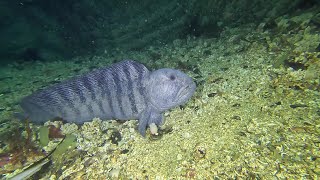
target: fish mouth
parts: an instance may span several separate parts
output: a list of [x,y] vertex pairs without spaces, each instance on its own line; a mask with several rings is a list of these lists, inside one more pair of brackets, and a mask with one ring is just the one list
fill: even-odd
[[180,103],[184,103],[189,99],[190,99],[193,94],[194,94],[196,87],[195,83],[193,82],[190,83],[186,86],[180,89],[178,93],[177,92],[177,97],[176,102],[180,104]]
[[192,81],[186,85],[181,87],[179,91],[175,94],[175,98],[170,101],[170,99],[168,99],[168,102],[163,106],[160,105],[155,103],[155,104],[152,105],[158,109],[158,110],[163,111],[173,108],[177,106],[185,104],[191,97],[194,93],[196,89],[196,84]]

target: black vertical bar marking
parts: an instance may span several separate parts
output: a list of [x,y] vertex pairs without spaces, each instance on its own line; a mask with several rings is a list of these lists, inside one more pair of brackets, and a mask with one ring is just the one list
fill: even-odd
[[132,68],[130,72],[128,69],[129,68],[124,68],[124,73],[125,75],[128,80],[128,84],[127,84],[129,100],[131,107],[131,112],[135,113],[136,114],[138,112],[137,109],[134,95],[133,90],[133,82],[132,82],[133,80],[131,74],[131,73],[135,73]]
[[87,104],[89,105],[86,105],[86,107],[92,119],[93,117],[94,119],[94,112],[92,107],[91,104]]
[[133,63],[131,64],[133,68],[136,72],[138,76],[138,80],[141,75],[142,77],[143,70],[144,68],[140,66],[140,65],[136,63]]
[[131,81],[130,76],[129,78],[125,72],[129,68],[127,62],[122,68],[120,72],[122,80],[121,84],[122,90],[121,103],[124,113],[124,118],[132,115],[131,104],[129,98],[130,91],[129,90],[128,83],[132,82]]
[[102,114],[105,114],[106,116],[106,113],[104,109],[102,104],[102,100],[98,100],[98,106],[102,116]]
[[137,81],[138,91],[141,96],[144,103],[146,104],[146,98],[145,89],[143,83],[142,84],[143,77],[141,73],[139,73]]
[[123,116],[125,115],[122,104],[122,101],[121,96],[123,96],[123,90],[122,92],[121,82],[119,76],[120,76],[119,71],[120,70],[116,71],[115,72],[113,78],[114,78],[114,82],[116,87],[117,96],[116,99],[117,99],[120,110],[120,115]]
[[137,69],[138,78],[137,76],[137,81],[138,91],[140,94],[140,96],[141,94],[145,103],[145,101],[144,89],[142,81],[143,77],[143,67],[138,66],[136,63],[134,63],[132,64],[135,69],[136,71]]
[[[77,88],[78,86],[76,82],[79,82],[77,81],[73,82],[72,82],[69,87],[70,88],[70,92],[73,92],[69,94],[72,96],[73,96],[73,101],[76,101],[72,103],[75,104],[73,103],[77,103],[79,102],[75,99],[78,99],[79,97],[80,101],[80,102],[84,100],[80,98],[84,98],[83,93],[82,91],[79,92]],[[81,113],[79,109],[79,107],[75,107],[73,104],[72,109],[73,107],[73,111],[75,114],[75,118],[76,118],[80,117]]]
[[86,98],[84,94],[85,89],[84,88],[82,81],[83,80],[78,80],[74,83],[73,87],[74,85],[74,90],[75,92],[78,96],[81,103],[85,103],[87,99]]
[[59,88],[61,89],[57,91],[59,96],[61,97],[59,99],[63,100],[65,102],[59,102],[65,104],[66,104],[66,105],[74,110],[75,107],[73,101],[73,97],[71,96],[74,96],[71,91],[73,90],[69,89],[69,87],[62,87],[64,88]]
[[[147,104],[146,96],[145,91],[145,90],[143,82],[142,82],[144,77],[148,72],[148,71],[143,65],[136,63],[132,63],[132,67],[134,68],[136,72],[135,78],[135,83],[134,92],[137,92],[135,93],[134,93],[137,97],[134,98],[139,101],[136,102],[137,107],[137,109],[139,108],[140,110],[141,106],[143,106]],[[139,102],[139,106],[137,103],[137,102]]]
[[104,81],[104,77],[102,73],[98,73],[97,75],[96,73],[96,78],[97,82],[96,85],[98,90],[99,90],[101,94],[100,94],[102,98],[105,98],[106,96],[105,89],[105,85],[106,87],[107,83],[108,82]]
[[88,89],[90,96],[91,94],[91,98],[94,102],[96,100],[95,89],[93,82],[94,81],[91,81],[90,77],[86,76],[83,76],[82,80],[83,82],[84,87],[87,89]]
[[[96,74],[97,80],[97,89],[99,90],[100,94],[98,97],[98,105],[99,109],[102,114],[100,115],[109,116],[111,115],[107,113],[104,106],[103,108],[103,101],[107,101],[108,104],[110,109],[110,110],[114,111],[111,109],[112,107],[110,103],[110,93],[108,87],[108,80],[104,77],[108,77],[105,75],[111,72],[109,71],[105,71],[103,72],[101,71]],[[113,116],[113,112],[109,112],[112,114]],[[109,96],[108,94],[109,92]]]
[[[64,103],[62,101],[61,103],[61,98],[62,98],[59,91],[56,90],[58,89],[52,89],[54,90],[43,91],[44,95],[45,93],[46,95],[45,97],[52,100],[49,105],[47,99],[44,103],[43,94],[40,94],[39,99],[37,98],[36,100],[40,101],[38,102],[34,102],[38,104],[43,108],[43,107],[47,108],[52,107],[50,108],[55,107],[55,113],[60,113],[60,116],[58,117],[62,118],[62,111]],[[39,102],[43,103],[44,104],[39,104]]]
[[110,113],[112,113],[109,115],[113,117],[115,115],[113,107],[113,105],[110,88],[111,84],[110,80],[111,78],[112,80],[112,75],[113,74],[109,73],[110,77],[109,75],[110,79],[108,80],[108,78],[106,75],[106,80],[104,81],[108,84],[105,85],[105,89],[104,93],[106,94],[106,99],[108,103],[108,105],[110,109]]

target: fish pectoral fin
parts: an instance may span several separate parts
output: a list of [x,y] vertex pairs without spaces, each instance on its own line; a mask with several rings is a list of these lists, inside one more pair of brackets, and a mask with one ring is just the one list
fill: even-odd
[[138,130],[139,132],[144,138],[146,134],[146,129],[148,124],[148,120],[150,116],[151,115],[147,112],[143,112],[140,118],[139,117],[139,121]]
[[164,120],[164,118],[163,114],[160,113],[151,109],[152,108],[148,108],[143,112],[141,113],[141,117],[139,119],[139,125],[138,129],[140,133],[144,138],[146,134],[147,125],[148,126],[152,125],[150,124],[154,124],[153,127],[154,125],[158,126],[162,124]]

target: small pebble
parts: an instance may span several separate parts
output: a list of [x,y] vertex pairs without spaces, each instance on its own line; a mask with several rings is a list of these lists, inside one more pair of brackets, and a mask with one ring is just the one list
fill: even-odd
[[213,97],[217,95],[217,93],[211,93],[206,96],[210,97]]
[[186,139],[187,139],[191,137],[191,134],[187,132],[186,132],[181,136]]
[[158,135],[158,128],[156,124],[154,123],[152,123],[148,126],[150,127],[150,131],[152,135]]
[[109,177],[116,178],[118,178],[120,173],[120,169],[119,168],[116,168],[112,169],[109,173]]

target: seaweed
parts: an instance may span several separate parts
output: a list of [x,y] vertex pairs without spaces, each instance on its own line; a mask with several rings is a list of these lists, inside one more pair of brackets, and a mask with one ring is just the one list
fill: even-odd
[[[44,154],[36,145],[32,140],[33,131],[30,127],[28,120],[26,120],[25,127],[24,131],[23,131],[18,127],[20,126],[15,126],[11,131],[11,133],[7,133],[8,137],[4,138],[8,140],[6,143],[8,147],[6,151],[0,155],[2,157],[1,160],[3,167],[0,171],[1,174],[9,173],[12,172],[17,169],[20,168],[29,163],[29,161],[32,161],[36,159],[40,156],[40,157],[44,156]],[[26,132],[26,133],[25,137],[23,132]]]

